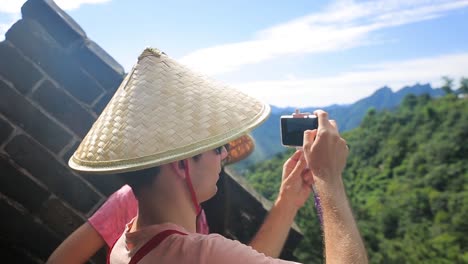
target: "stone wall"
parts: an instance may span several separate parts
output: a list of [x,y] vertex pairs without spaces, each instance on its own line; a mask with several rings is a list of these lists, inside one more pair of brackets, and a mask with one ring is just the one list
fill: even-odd
[[53,1],[30,0],[21,8],[22,18],[6,34],[6,40],[0,43],[0,207],[2,219],[0,239],[2,255],[17,262],[29,262],[34,263],[44,261],[52,251],[66,236],[80,225],[122,182],[115,178],[109,183],[97,178],[78,174],[70,170],[67,166],[68,159],[108,101],[124,77],[124,69],[95,43],[86,37],[85,33],[67,14],[57,7]]
[[[7,32],[5,41],[0,43],[0,212],[2,216],[2,224],[0,228],[0,258],[6,262],[21,263],[43,263],[63,239],[79,226],[104,202],[107,197],[123,184],[115,175],[102,177],[79,174],[70,170],[67,165],[68,160],[99,114],[103,109],[123,79],[125,70],[117,62],[88,37],[76,22],[50,0],[28,0],[22,8],[22,18]],[[265,207],[233,178],[225,174],[219,185],[220,194],[207,204],[208,221],[215,231],[247,242],[266,214]],[[300,239],[297,229],[292,232],[283,257],[292,258],[291,253]],[[103,263],[105,254],[102,250],[93,260],[97,263]],[[227,200],[226,195],[235,191],[236,200]],[[238,210],[243,205],[244,211]]]

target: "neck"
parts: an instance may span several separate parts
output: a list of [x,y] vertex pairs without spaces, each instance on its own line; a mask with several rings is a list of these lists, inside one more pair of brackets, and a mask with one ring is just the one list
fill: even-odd
[[196,214],[194,206],[191,200],[185,180],[175,175],[171,175],[171,173],[163,174],[161,170],[161,174],[157,176],[151,189],[144,191],[139,199],[139,210],[137,218],[132,228],[132,231],[138,230],[147,226],[166,223],[172,223],[180,226],[186,229],[187,231],[195,233],[196,231]]

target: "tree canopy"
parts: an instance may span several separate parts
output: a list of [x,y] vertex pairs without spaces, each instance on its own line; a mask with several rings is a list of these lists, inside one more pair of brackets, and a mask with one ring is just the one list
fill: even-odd
[[[407,95],[401,105],[393,111],[378,111],[370,108],[359,127],[342,135],[352,148],[343,176],[350,202],[368,251],[371,263],[468,263],[468,99],[456,97],[452,92],[443,97],[434,99],[426,95],[419,96]],[[304,238],[296,252],[297,257],[304,263],[323,263],[323,251],[321,231],[312,199],[299,212],[296,221],[304,233]],[[266,197],[272,200],[276,198],[281,178],[282,164],[294,151],[290,150],[262,163],[250,167],[246,177],[252,185]]]

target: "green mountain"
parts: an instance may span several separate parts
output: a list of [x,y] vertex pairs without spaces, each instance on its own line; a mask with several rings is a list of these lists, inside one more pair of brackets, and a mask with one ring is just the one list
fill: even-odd
[[[372,109],[368,111],[359,127],[351,131],[342,134],[352,148],[343,176],[349,198],[368,251],[371,263],[468,263],[468,98],[450,94],[439,98],[434,99],[426,95],[419,96],[407,95],[400,106],[392,111],[387,110],[379,111]],[[304,263],[322,263],[322,239],[313,204],[310,200],[297,217],[297,223],[305,234],[296,254]],[[275,200],[279,186],[283,163],[293,151],[289,151],[249,168],[246,177],[251,184],[267,198]]]
[[[329,113],[330,118],[334,119],[338,122],[341,131],[346,131],[354,128],[358,126],[369,108],[374,108],[378,110],[387,109],[392,109],[399,105],[404,97],[409,94],[419,95],[424,94],[428,94],[435,97],[445,94],[441,89],[434,89],[428,84],[421,85],[417,84],[413,86],[408,86],[394,92],[388,87],[384,87],[377,90],[370,96],[360,100],[350,105],[333,105],[325,107],[320,107]],[[291,107],[285,108],[280,108],[272,106],[272,113],[268,120],[258,128],[254,130],[252,134],[256,142],[256,149],[249,158],[233,167],[242,174],[243,169],[250,165],[271,158],[276,154],[287,150],[280,144],[280,132],[279,121],[281,115],[288,115],[294,112],[295,108]],[[319,108],[317,107],[308,107],[300,111],[312,111]]]

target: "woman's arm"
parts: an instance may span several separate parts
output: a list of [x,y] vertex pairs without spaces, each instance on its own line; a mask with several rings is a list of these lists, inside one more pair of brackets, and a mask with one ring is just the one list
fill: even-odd
[[61,243],[59,247],[55,250],[49,258],[46,263],[48,264],[59,263],[84,263],[88,261],[94,254],[106,244],[103,238],[99,234],[91,225],[87,220],[85,223],[76,230]]
[[282,250],[297,212],[305,203],[310,195],[311,191],[310,184],[302,179],[307,176],[312,177],[306,167],[306,163],[302,151],[298,151],[285,162],[283,169],[282,181],[278,197],[268,215],[257,233],[249,245],[259,252],[274,258],[278,258]]
[[137,213],[138,204],[130,187],[125,185],[110,196],[107,200],[87,221],[70,235],[53,253],[49,258],[47,263],[82,263],[86,262],[101,248],[105,245],[111,247],[120,236],[125,228],[125,224],[129,222]]

